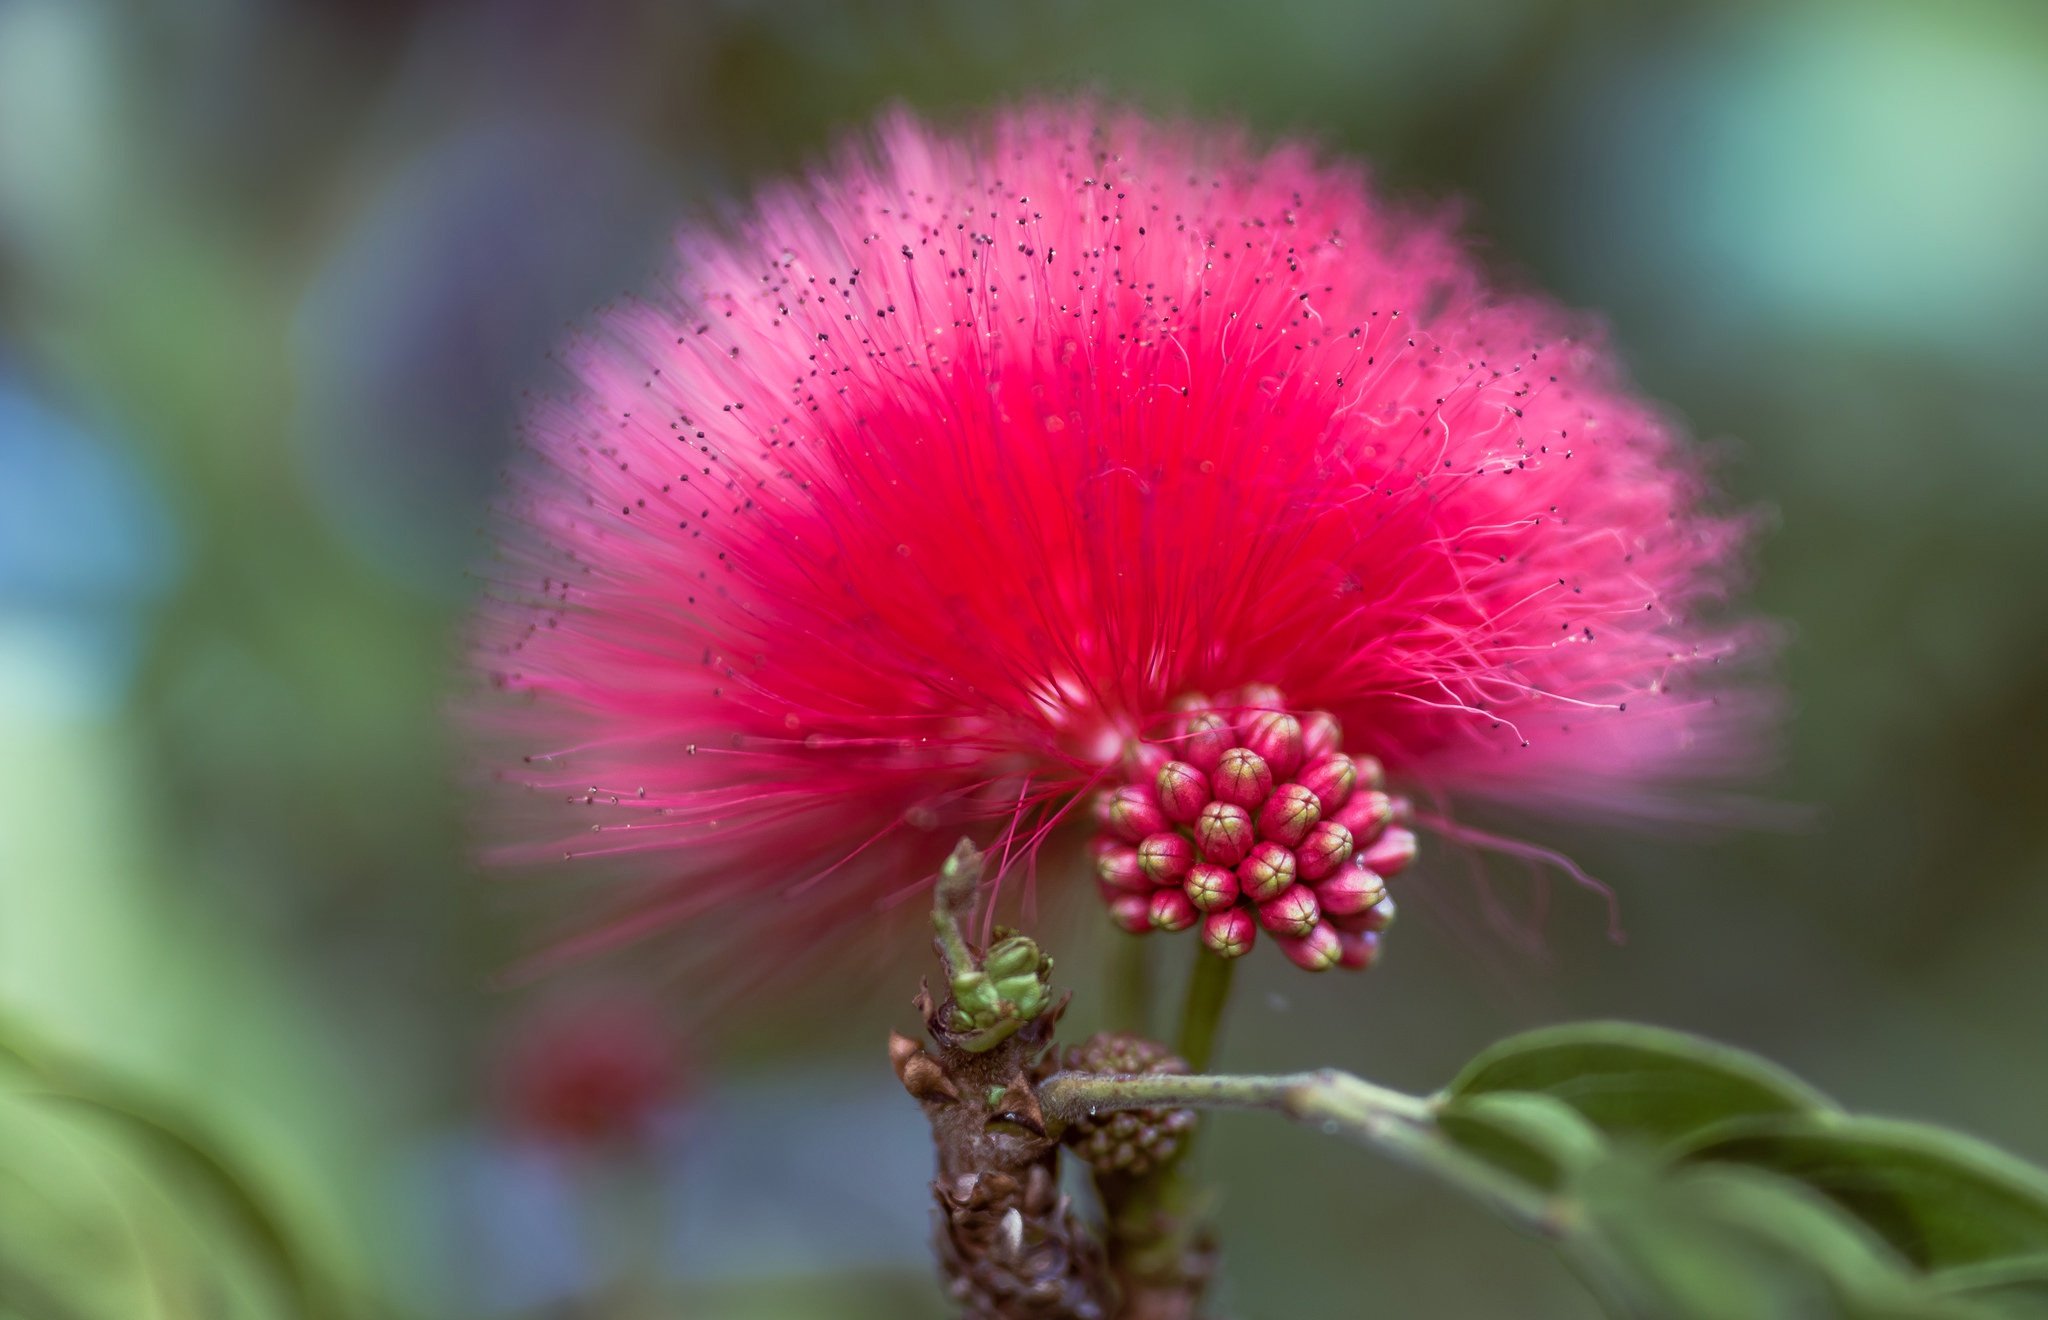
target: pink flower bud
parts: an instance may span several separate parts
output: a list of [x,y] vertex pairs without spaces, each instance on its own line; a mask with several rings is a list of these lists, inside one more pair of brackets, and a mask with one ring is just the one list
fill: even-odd
[[1135,783],[1148,784],[1154,781],[1159,771],[1172,757],[1172,753],[1159,744],[1147,741],[1134,741],[1126,747],[1124,762],[1129,778]]
[[1306,763],[1342,751],[1342,726],[1330,712],[1317,710],[1302,719],[1303,753]]
[[1091,802],[1091,813],[1098,827],[1106,832],[1114,828],[1112,809],[1115,799],[1114,792],[1107,790],[1103,790],[1093,795]]
[[1226,750],[1212,779],[1216,799],[1250,809],[1260,807],[1271,792],[1274,782],[1271,769],[1263,758],[1249,748],[1237,747]]
[[1219,704],[1235,703],[1237,711],[1237,722],[1242,725],[1261,712],[1285,709],[1286,704],[1284,696],[1279,688],[1270,684],[1251,683],[1219,699]]
[[1320,819],[1321,807],[1316,795],[1302,785],[1289,783],[1275,790],[1260,809],[1256,824],[1262,837],[1293,847],[1301,842]]
[[1219,712],[1209,710],[1190,713],[1178,722],[1174,751],[1180,758],[1206,773],[1214,771],[1224,752],[1237,743],[1236,731],[1228,719]]
[[1308,971],[1317,972],[1328,970],[1336,964],[1341,952],[1338,933],[1326,923],[1318,923],[1307,935],[1300,937],[1275,936],[1275,941],[1285,955],[1298,966]]
[[1252,716],[1244,727],[1244,745],[1264,758],[1276,779],[1287,779],[1300,769],[1303,762],[1303,735],[1300,723],[1294,716],[1283,711],[1271,710]]
[[1207,775],[1186,761],[1170,761],[1159,772],[1156,782],[1158,800],[1167,819],[1180,824],[1189,824],[1195,821],[1210,798],[1210,787]]
[[1334,813],[1333,817],[1351,831],[1356,845],[1365,845],[1376,839],[1391,819],[1394,801],[1384,793],[1372,790],[1354,792],[1342,808]]
[[1199,919],[1200,913],[1184,892],[1177,888],[1162,888],[1154,892],[1149,902],[1148,917],[1150,924],[1157,929],[1177,931],[1189,928]]
[[1121,893],[1108,904],[1110,918],[1116,926],[1127,933],[1136,934],[1150,933],[1152,927],[1150,916],[1151,896],[1131,893]]
[[1213,911],[1228,907],[1236,901],[1241,890],[1235,873],[1224,867],[1208,863],[1200,863],[1191,868],[1184,882],[1183,889],[1192,903],[1204,911]]
[[1378,758],[1368,755],[1361,755],[1353,758],[1357,771],[1357,782],[1360,787],[1376,790],[1385,789],[1386,781],[1384,767]]
[[1297,863],[1292,851],[1277,843],[1268,841],[1257,844],[1236,870],[1242,892],[1254,902],[1263,902],[1278,895],[1295,882],[1297,877]]
[[1378,960],[1382,938],[1374,932],[1356,933],[1337,932],[1338,950],[1338,965],[1350,970],[1364,970],[1370,967]]
[[1142,785],[1130,784],[1114,790],[1107,811],[1110,827],[1129,843],[1138,843],[1148,836],[1166,829],[1168,823],[1152,791]]
[[1250,914],[1240,907],[1232,907],[1211,912],[1204,920],[1200,938],[1206,947],[1220,956],[1233,958],[1241,956],[1249,951],[1255,942],[1257,929],[1256,924]]
[[1360,855],[1361,862],[1383,876],[1396,874],[1407,868],[1416,858],[1418,850],[1417,836],[1410,830],[1396,827],[1386,829],[1383,835]]
[[1137,848],[1138,862],[1145,875],[1156,885],[1176,885],[1185,877],[1195,860],[1193,844],[1177,833],[1161,832],[1147,837]]
[[1316,886],[1315,891],[1323,911],[1335,918],[1346,918],[1365,913],[1385,897],[1385,887],[1381,877],[1369,869],[1354,864],[1345,866]]
[[1397,914],[1395,900],[1389,894],[1364,914],[1367,920],[1366,930],[1374,933],[1383,932],[1393,924]]
[[1353,836],[1346,827],[1333,820],[1319,821],[1295,849],[1300,878],[1307,881],[1318,881],[1333,874],[1348,861],[1354,850]]
[[1137,849],[1126,844],[1111,842],[1097,849],[1095,858],[1097,875],[1104,884],[1115,889],[1137,893],[1148,893],[1152,886],[1149,878],[1143,871]]
[[1333,815],[1347,803],[1357,781],[1357,770],[1352,758],[1341,753],[1332,753],[1311,760],[1300,774],[1298,782],[1316,794],[1325,815]]
[[1321,915],[1315,892],[1305,885],[1297,883],[1290,886],[1277,896],[1259,905],[1258,912],[1260,924],[1278,936],[1307,936],[1319,922]]
[[1222,866],[1234,867],[1248,855],[1255,841],[1255,832],[1249,813],[1243,807],[1223,802],[1211,802],[1203,808],[1194,825],[1195,840],[1206,860]]

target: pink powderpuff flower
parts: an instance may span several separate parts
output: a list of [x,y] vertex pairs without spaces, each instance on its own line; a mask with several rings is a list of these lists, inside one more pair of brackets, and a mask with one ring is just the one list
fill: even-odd
[[1722,672],[1763,649],[1760,628],[1702,619],[1737,579],[1745,522],[1708,511],[1701,465],[1655,408],[1629,391],[1593,331],[1546,300],[1489,287],[1443,214],[1389,205],[1353,166],[1324,162],[1307,149],[1085,105],[1014,108],[953,134],[899,112],[801,181],[769,186],[749,209],[683,232],[675,276],[650,296],[613,307],[561,353],[578,387],[534,407],[499,521],[502,551],[481,623],[480,663],[505,693],[478,703],[484,723],[520,756],[501,776],[555,806],[510,858],[607,860],[620,873],[575,954],[687,921],[719,949],[784,968],[827,945],[863,945],[877,910],[921,887],[962,833],[988,843],[1002,873],[1031,875],[1043,846],[1101,791],[1103,894],[1127,929],[1198,927],[1208,948],[1244,952],[1263,919],[1303,967],[1368,962],[1382,921],[1366,912],[1322,917],[1310,881],[1355,909],[1367,850],[1391,872],[1414,854],[1406,799],[1381,792],[1382,774],[1442,805],[1477,796],[1551,812],[1643,815],[1671,809],[1683,782],[1743,768],[1768,699]]
[[495,1076],[497,1108],[518,1132],[540,1140],[569,1147],[631,1147],[649,1137],[662,1108],[676,1100],[683,1086],[676,1044],[650,1005],[636,997],[611,996],[556,1004],[519,1023],[501,1051]]

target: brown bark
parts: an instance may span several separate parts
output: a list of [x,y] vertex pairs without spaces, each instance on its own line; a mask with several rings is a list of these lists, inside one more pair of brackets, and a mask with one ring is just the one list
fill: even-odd
[[949,1029],[950,1003],[934,1004],[928,990],[918,996],[933,1046],[929,1051],[901,1034],[891,1038],[891,1055],[898,1074],[931,1123],[937,1154],[937,1176],[932,1184],[937,1210],[937,1250],[948,1291],[966,1320],[1108,1320],[1114,1313],[1112,1291],[1099,1244],[1059,1190],[1057,1139],[1048,1134],[1033,1086],[1060,1010],[1047,1011],[992,1048],[976,1053],[960,1047],[961,1037]]
[[[1007,932],[983,950],[969,942],[984,857],[964,839],[943,867],[934,894],[935,949],[947,976],[945,998],[935,1000],[927,984],[916,999],[932,1048],[892,1033],[889,1052],[897,1075],[929,1119],[936,1148],[937,1253],[948,1292],[967,1320],[1192,1320],[1214,1261],[1202,1214],[1175,1168],[1185,1122],[1153,1114],[1146,1161],[1108,1142],[1104,1158],[1122,1172],[1099,1181],[1110,1237],[1110,1255],[1059,1190],[1060,1124],[1048,1126],[1036,1087],[1051,1071],[1048,1051],[1066,999],[1054,999],[1049,980],[1052,964],[1029,939]],[[1147,1067],[1171,1057],[1148,1041],[1097,1039],[1098,1068]]]

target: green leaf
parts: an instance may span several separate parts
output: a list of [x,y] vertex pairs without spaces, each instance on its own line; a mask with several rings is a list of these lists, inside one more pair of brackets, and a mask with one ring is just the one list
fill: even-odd
[[1987,1264],[1961,1267],[1937,1272],[1928,1278],[1928,1289],[1933,1295],[1968,1302],[1978,1310],[1998,1320],[2041,1320],[2048,1317],[2048,1254],[2004,1258]]
[[1544,1028],[1512,1037],[1482,1052],[1446,1089],[1445,1096],[1459,1098],[1509,1091],[1540,1093],[1563,1101],[1608,1135],[1665,1143],[1732,1117],[1794,1114],[1833,1109],[1830,1100],[1782,1069],[1748,1053],[1679,1032],[1633,1024],[1604,1022]]
[[0,1317],[208,1316],[209,1320],[288,1314],[296,1320],[334,1320],[351,1309],[329,1283],[330,1271],[312,1258],[306,1235],[236,1162],[171,1106],[96,1066],[19,1043],[16,1031],[0,1028],[0,1224]]
[[277,1255],[283,1231],[248,1195],[218,1160],[149,1116],[104,1110],[78,1098],[0,1088],[0,1224],[0,1315],[107,1320],[149,1317],[243,1320],[286,1315],[302,1320],[337,1316],[338,1310],[310,1298]]
[[1684,1198],[1696,1213],[1735,1234],[1767,1244],[1813,1268],[1833,1282],[1844,1296],[1863,1294],[1906,1279],[1906,1262],[1875,1232],[1802,1184],[1754,1168],[1698,1166],[1669,1171],[1665,1178],[1674,1195]]
[[83,1112],[97,1115],[126,1129],[159,1163],[157,1177],[187,1189],[187,1195],[201,1192],[212,1195],[225,1213],[226,1227],[238,1231],[273,1271],[301,1314],[310,1317],[328,1314],[327,1303],[319,1299],[307,1269],[278,1210],[267,1203],[233,1167],[203,1143],[186,1134],[176,1122],[148,1113],[133,1097],[52,1094],[42,1098],[51,1103],[77,1106]]
[[1605,1156],[1606,1144],[1598,1131],[1575,1110],[1556,1097],[1528,1092],[1500,1092],[1449,1099],[1437,1112],[1437,1127],[1454,1143],[1516,1177],[1548,1192],[1559,1191],[1572,1175]]
[[1685,1161],[1735,1163],[1766,1169],[1810,1186],[1853,1213],[1922,1270],[1940,1269],[2048,1254],[2048,1175],[1983,1142],[1922,1124],[1821,1114],[1741,1119],[1701,1133],[1672,1152]]
[[1581,1183],[1582,1201],[1613,1291],[1628,1299],[1621,1312],[1704,1320],[1796,1320],[1821,1315],[1861,1320],[1975,1320],[1975,1311],[1959,1302],[1929,1297],[1901,1256],[1863,1224],[1811,1188],[1761,1170],[1725,1164],[1663,1168],[1623,1156],[1593,1171]]

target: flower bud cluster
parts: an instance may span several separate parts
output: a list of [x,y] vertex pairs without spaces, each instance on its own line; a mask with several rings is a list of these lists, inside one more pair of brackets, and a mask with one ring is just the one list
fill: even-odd
[[[1061,1139],[1099,1173],[1138,1177],[1170,1161],[1179,1153],[1196,1124],[1196,1112],[1188,1109],[1139,1109],[1085,1116],[1070,1123]],[[1109,1075],[1186,1074],[1188,1064],[1157,1043],[1126,1033],[1101,1033],[1066,1051],[1060,1063],[1067,1070]]]
[[1007,1023],[1029,1021],[1043,1011],[1051,999],[1050,978],[1053,964],[1028,937],[1003,932],[1001,937],[990,947],[979,968],[956,969],[949,982],[955,1003],[953,1028],[959,1031],[987,1031]]
[[1288,959],[1309,971],[1371,966],[1395,911],[1384,880],[1408,867],[1417,853],[1409,803],[1386,792],[1382,766],[1370,755],[1344,753],[1342,726],[1327,712],[1293,713],[1275,688],[1253,685],[1215,699],[1186,697],[1165,736],[1134,743],[1124,758],[1128,780],[1100,796],[1096,813],[1102,832],[1091,846],[1099,887],[1115,924],[1132,933],[1197,929],[1203,945],[1221,957],[1239,957],[1251,949],[1263,929]]

